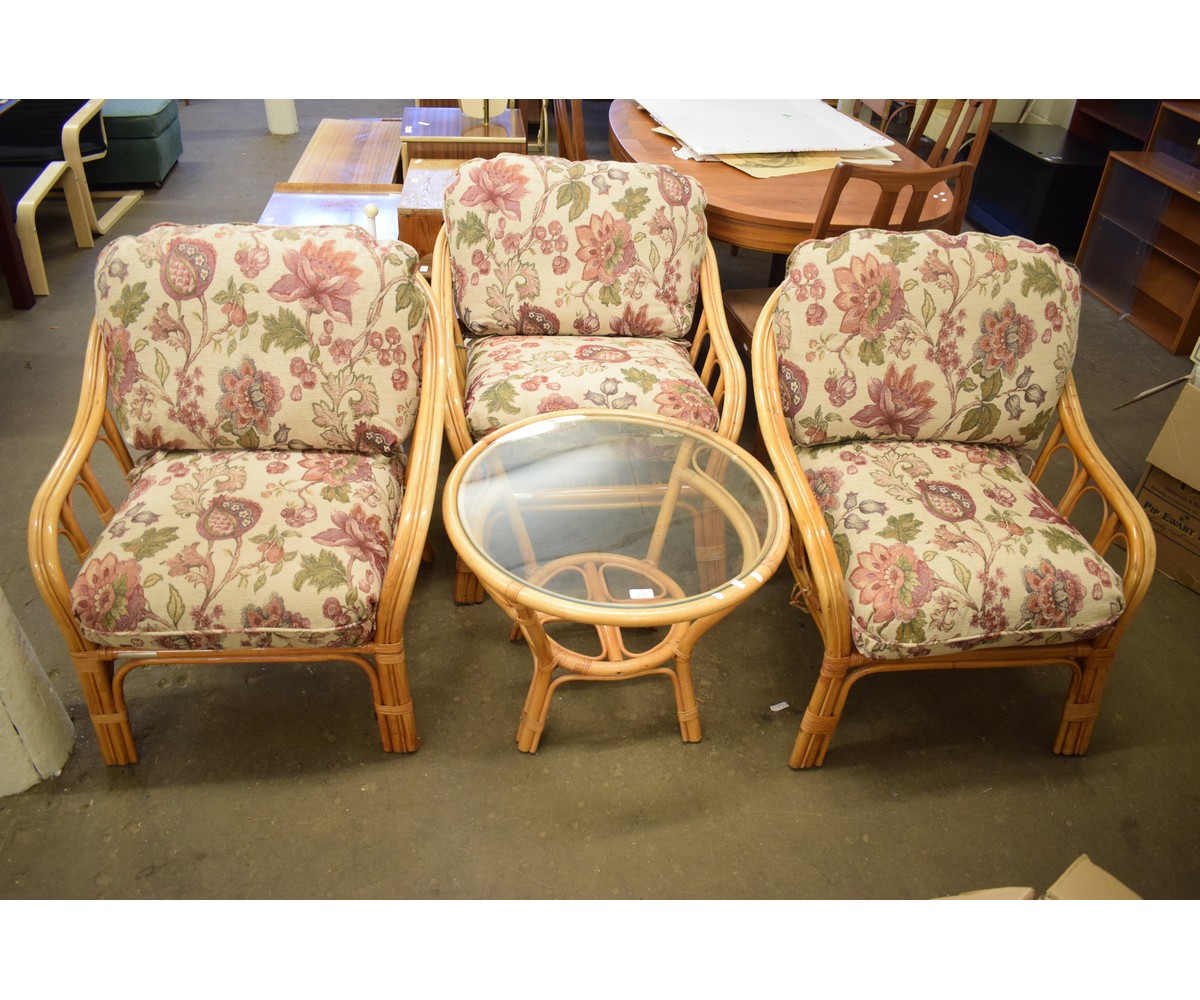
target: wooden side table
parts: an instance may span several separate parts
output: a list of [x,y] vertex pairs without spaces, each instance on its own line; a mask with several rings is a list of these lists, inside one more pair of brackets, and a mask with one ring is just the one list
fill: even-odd
[[403,189],[398,200],[398,224],[399,238],[417,250],[421,257],[423,267],[429,267],[437,234],[443,222],[443,209],[444,193],[461,161],[450,159],[413,159],[406,168]]
[[[443,496],[443,514],[450,540],[499,606],[515,621],[533,653],[534,671],[516,735],[519,750],[533,753],[538,747],[554,691],[566,682],[666,675],[672,683],[682,741],[699,742],[701,731],[691,672],[692,653],[699,639],[767,581],[782,562],[790,525],[782,492],[766,469],[744,450],[710,432],[652,414],[592,409],[543,414],[517,422],[483,439],[464,454],[449,475]],[[601,652],[578,650],[578,630],[569,623],[593,627]]]
[[401,123],[393,119],[322,119],[288,180],[293,183],[389,185],[396,181],[401,152]]

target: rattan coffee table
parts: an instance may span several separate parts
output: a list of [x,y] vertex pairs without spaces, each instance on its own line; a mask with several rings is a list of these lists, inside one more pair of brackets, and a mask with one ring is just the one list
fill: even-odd
[[785,499],[767,470],[744,450],[712,433],[661,417],[597,409],[546,414],[520,421],[481,440],[462,457],[449,474],[443,500],[444,519],[452,544],[499,606],[516,622],[533,655],[533,676],[515,737],[522,752],[537,750],[554,692],[568,680],[615,680],[662,673],[672,679],[682,740],[699,742],[701,731],[691,673],[693,648],[705,633],[768,580],[782,561],[789,533]]

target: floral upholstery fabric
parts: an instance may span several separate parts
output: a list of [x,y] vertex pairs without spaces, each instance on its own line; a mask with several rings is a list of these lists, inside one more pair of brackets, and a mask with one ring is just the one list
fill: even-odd
[[566,409],[594,407],[651,412],[714,430],[719,421],[719,411],[691,364],[687,343],[664,338],[495,336],[474,339],[469,346],[465,403],[467,422],[473,437],[478,438],[499,426],[540,413]]
[[856,441],[795,450],[827,523],[847,582],[854,643],[860,652],[877,658],[953,652],[982,645],[1048,644],[1085,638],[1114,624],[1124,607],[1120,578],[1022,472],[1014,451],[1006,447],[955,442]]
[[690,331],[699,286],[699,273],[706,250],[705,199],[699,185],[666,166],[594,161],[577,162],[554,158],[503,154],[491,159],[470,161],[460,166],[445,193],[444,212],[457,313],[470,334],[603,335],[683,337]]
[[96,271],[97,315],[108,356],[111,396],[116,419],[134,449],[177,448],[216,449],[303,448],[393,453],[411,432],[417,413],[421,346],[426,327],[425,301],[413,282],[418,256],[402,242],[377,242],[358,226],[279,228],[250,225],[158,226],[141,235],[117,238],[102,251]]
[[132,491],[87,557],[72,588],[73,611],[86,637],[99,645],[144,648],[227,648],[289,646],[355,646],[373,638],[375,615],[402,495],[402,469],[400,457],[349,452],[220,450],[157,452],[138,468]]
[[981,234],[897,233],[857,229],[837,238],[801,244],[789,256],[787,277],[774,316],[783,407],[793,441],[804,446],[857,438],[959,441],[1027,446],[1041,440],[1074,360],[1081,287],[1078,272],[1050,248],[1015,237],[999,238]]

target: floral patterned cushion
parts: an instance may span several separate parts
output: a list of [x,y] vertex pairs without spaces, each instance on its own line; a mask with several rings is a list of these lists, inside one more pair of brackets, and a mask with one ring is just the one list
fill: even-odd
[[957,651],[981,645],[1049,644],[1085,638],[1114,624],[1124,607],[1120,578],[1022,472],[1013,450],[1003,447],[957,443],[860,441],[795,450],[831,532],[848,585],[854,643],[861,653],[877,657],[899,657]]
[[706,246],[705,197],[697,184],[667,166],[562,159],[503,154],[491,159],[469,161],[459,167],[445,194],[444,211],[455,299],[459,317],[470,334],[542,334],[653,336],[682,337],[690,331]]
[[468,425],[474,438],[525,417],[557,410],[594,407],[651,412],[714,430],[719,421],[719,410],[691,365],[688,343],[664,338],[496,336],[472,339],[468,355],[465,405]]
[[133,448],[306,448],[391,453],[409,436],[417,416],[421,342],[426,328],[425,300],[413,282],[418,255],[403,243],[376,241],[358,226],[279,228],[251,225],[180,226],[166,224],[140,235],[117,238],[102,251],[96,271],[97,315],[107,350],[112,401],[118,422]]
[[97,539],[72,588],[73,610],[86,638],[101,645],[143,648],[219,648],[359,645],[373,637],[378,599],[402,496],[402,466],[399,457],[349,452],[220,450],[156,452],[138,469],[131,493]]
[[1081,288],[1078,272],[1052,249],[1015,237],[1002,238],[974,233],[952,236],[935,231],[903,234],[857,229],[837,238],[801,244],[789,256],[788,273],[774,316],[784,410],[792,440],[803,446],[859,438],[992,442],[1024,447],[1041,440],[1074,358]]

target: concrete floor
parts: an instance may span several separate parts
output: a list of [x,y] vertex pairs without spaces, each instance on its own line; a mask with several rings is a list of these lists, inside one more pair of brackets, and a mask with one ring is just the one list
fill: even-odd
[[[878,676],[856,687],[824,768],[794,773],[785,763],[819,663],[820,643],[809,619],[789,607],[786,569],[703,641],[694,660],[705,736],[699,745],[681,744],[664,680],[569,687],[558,696],[538,755],[519,754],[512,740],[529,672],[528,651],[507,641],[507,622],[492,604],[459,609],[451,602],[452,553],[437,513],[431,534],[438,556],[417,584],[406,641],[422,749],[412,757],[382,754],[365,679],[354,666],[168,667],[137,671],[126,686],[142,761],[126,769],[103,766],[65,645],[35,591],[25,553],[28,506],[73,420],[91,304],[91,274],[101,243],[159,222],[256,221],[277,180],[286,179],[320,118],[398,115],[402,101],[299,101],[300,134],[269,136],[262,101],[193,101],[182,109],[184,156],[160,190],[152,190],[93,251],[75,248],[63,208],[45,207],[40,222],[51,293],[28,312],[15,311],[0,293],[0,501],[0,585],[78,729],[78,742],[61,775],[0,802],[0,895],[11,899],[346,898],[433,899],[922,899],[1000,884],[1046,888],[1082,852],[1148,899],[1200,897],[1200,798],[1193,777],[1200,762],[1200,670],[1194,635],[1200,597],[1159,574],[1117,657],[1089,756],[1063,759],[1050,751],[1067,679],[1065,669]],[[1177,392],[1171,391],[1114,414],[1113,404],[1190,368],[1087,296],[1076,374],[1096,438],[1131,487]],[[720,250],[728,286],[765,284],[767,257]],[[603,101],[589,105],[589,152],[606,156]]]

